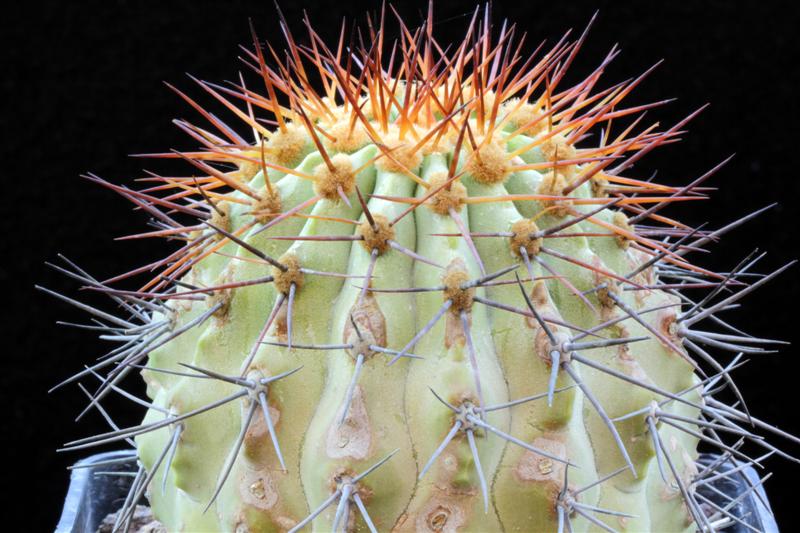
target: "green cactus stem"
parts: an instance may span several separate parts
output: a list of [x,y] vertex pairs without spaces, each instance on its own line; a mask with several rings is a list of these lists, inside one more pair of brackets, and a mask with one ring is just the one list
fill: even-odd
[[[401,25],[399,41],[385,40],[384,17],[364,31],[365,43],[349,49],[351,29],[343,27],[340,42],[325,44],[310,26],[302,41],[287,31],[286,54],[268,52],[255,35],[244,61],[265,89],[194,81],[240,120],[247,137],[176,89],[208,123],[178,123],[200,145],[197,150],[152,155],[184,159],[193,166],[188,177],[152,176],[141,191],[90,176],[152,217],[152,228],[131,238],[163,237],[180,243],[172,255],[116,279],[141,278],[135,291],[97,280],[70,262],[56,268],[114,300],[116,315],[56,294],[94,314],[93,328],[119,346],[65,382],[92,383],[89,410],[100,410],[108,395],[123,394],[147,409],[142,424],[67,443],[68,450],[129,441],[138,451],[138,473],[116,526],[125,531],[136,500],[146,495],[156,516],[169,531],[269,532],[274,531],[711,531],[731,522],[728,510],[710,507],[696,492],[715,471],[695,465],[699,442],[719,447],[725,460],[752,462],[739,442],[794,459],[756,434],[762,430],[798,441],[750,415],[742,403],[729,408],[711,396],[725,387],[740,396],[729,375],[743,354],[767,352],[775,342],[748,336],[715,315],[787,268],[759,278],[745,277],[758,258],[748,257],[727,274],[714,273],[691,263],[687,256],[749,219],[750,215],[716,231],[692,228],[662,214],[672,203],[705,201],[704,183],[721,165],[683,187],[631,176],[631,166],[652,149],[675,142],[695,113],[666,130],[642,117],[654,104],[629,106],[624,99],[648,74],[601,90],[600,79],[613,54],[585,78],[568,87],[564,75],[587,35],[527,56],[509,27],[495,28],[478,9],[461,43],[442,47],[432,34],[432,12],[420,30]],[[139,372],[147,384],[147,399],[134,398],[120,387]]]

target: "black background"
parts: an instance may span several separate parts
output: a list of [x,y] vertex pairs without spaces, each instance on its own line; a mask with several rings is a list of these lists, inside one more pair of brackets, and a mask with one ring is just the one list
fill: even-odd
[[[74,295],[76,286],[42,265],[62,251],[102,279],[160,257],[170,248],[162,242],[113,242],[113,238],[143,227],[144,218],[112,194],[77,177],[88,170],[114,182],[128,182],[146,167],[163,170],[159,163],[128,158],[125,154],[195,147],[169,122],[173,117],[200,118],[160,83],[168,80],[210,104],[182,73],[188,72],[211,81],[233,80],[242,66],[236,59],[238,44],[249,44],[247,20],[251,16],[263,39],[282,45],[273,7],[269,1],[213,3],[195,0],[175,2],[30,2],[3,13],[0,30],[3,40],[0,188],[0,286],[2,290],[2,437],[11,447],[4,457],[2,489],[13,513],[28,508],[20,531],[52,531],[67,487],[66,466],[80,456],[56,454],[58,444],[105,428],[96,412],[77,425],[72,420],[84,402],[74,387],[47,396],[48,388],[103,352],[103,344],[89,335],[53,325],[56,319],[79,320],[82,314],[33,290],[34,282]],[[604,87],[640,73],[660,58],[667,60],[631,97],[636,104],[676,96],[677,101],[650,114],[669,126],[707,101],[712,104],[690,127],[683,142],[653,153],[630,174],[645,178],[656,168],[663,183],[684,184],[735,151],[738,156],[709,183],[720,188],[711,201],[668,211],[691,225],[707,221],[715,227],[776,200],[780,205],[732,234],[696,262],[725,271],[755,247],[769,252],[761,270],[773,269],[797,256],[798,172],[797,15],[787,2],[538,2],[495,2],[494,21],[507,17],[529,32],[531,44],[545,38],[556,40],[569,26],[581,30],[596,8],[601,12],[573,72],[586,75],[615,42],[624,51],[607,71]],[[789,346],[779,355],[756,356],[737,376],[755,414],[798,433],[796,348]],[[732,321],[758,336],[797,340],[798,271],[796,267],[746,300],[743,308],[731,314]],[[782,529],[789,532],[800,526],[796,505],[797,465],[773,459],[767,464],[776,473],[766,486]],[[341,16],[363,20],[363,10],[376,8],[378,3],[310,2],[304,5],[321,35],[333,40]],[[439,42],[452,42],[459,37],[473,3],[437,2]],[[412,25],[420,20],[424,2],[407,2],[398,8]],[[121,403],[116,411],[120,425],[135,424],[142,414]],[[301,6],[284,3],[286,16],[300,34]]]

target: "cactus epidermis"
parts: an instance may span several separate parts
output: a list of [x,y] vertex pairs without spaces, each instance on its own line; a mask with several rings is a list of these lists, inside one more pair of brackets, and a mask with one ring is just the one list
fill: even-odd
[[[242,120],[256,138],[248,141],[181,92],[212,126],[177,123],[202,145],[200,151],[163,154],[192,162],[195,175],[181,178],[151,176],[151,185],[141,192],[92,178],[128,198],[154,218],[152,235],[182,240],[182,246],[166,259],[133,273],[159,272],[136,291],[125,291],[97,281],[70,262],[70,274],[113,298],[123,312],[121,319],[95,309],[106,335],[122,345],[78,378],[100,377],[93,408],[143,365],[149,407],[143,424],[70,443],[74,449],[135,437],[140,467],[118,525],[124,528],[134,501],[146,493],[157,517],[170,531],[394,530],[399,531],[678,531],[713,527],[728,520],[725,511],[707,517],[695,490],[706,474],[695,467],[699,439],[715,443],[741,460],[743,453],[720,442],[721,431],[751,437],[741,426],[746,414],[709,398],[715,388],[730,384],[726,369],[705,351],[708,345],[735,353],[761,350],[733,328],[717,334],[691,328],[752,288],[719,297],[721,287],[743,285],[736,272],[723,276],[692,265],[684,256],[737,224],[711,234],[695,230],[660,214],[672,202],[705,199],[701,185],[711,172],[682,188],[636,179],[626,172],[644,153],[675,140],[689,118],[664,131],[640,119],[650,105],[627,107],[622,100],[643,78],[601,90],[596,87],[607,60],[581,82],[567,88],[561,80],[585,36],[527,58],[505,25],[494,42],[488,18],[474,18],[463,43],[445,52],[435,42],[428,23],[416,34],[401,24],[400,40],[389,46],[382,27],[369,26],[372,46],[344,59],[347,35],[330,50],[310,28],[306,46],[289,37],[285,62],[271,66],[254,34],[254,48],[245,59],[267,87],[262,95],[242,85],[198,84]],[[688,283],[711,291],[699,304],[676,290]],[[312,70],[320,79],[321,93],[307,81]],[[269,114],[271,127],[255,116]]]

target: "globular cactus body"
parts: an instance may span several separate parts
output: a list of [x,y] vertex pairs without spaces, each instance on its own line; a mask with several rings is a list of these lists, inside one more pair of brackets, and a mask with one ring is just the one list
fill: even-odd
[[[697,444],[737,416],[708,421],[708,392],[728,377],[699,343],[739,347],[743,338],[691,332],[690,326],[715,304],[697,305],[676,291],[679,283],[703,284],[712,291],[738,280],[693,267],[683,255],[713,238],[659,214],[670,202],[702,199],[701,179],[682,189],[631,178],[624,171],[650,149],[675,140],[685,121],[663,132],[638,121],[612,133],[616,121],[638,116],[650,106],[625,107],[621,100],[642,78],[604,90],[593,90],[606,62],[582,82],[565,89],[561,79],[583,41],[561,42],[540,58],[522,58],[507,27],[493,45],[489,20],[474,19],[462,44],[443,56],[427,25],[415,36],[402,24],[400,44],[386,51],[382,27],[371,31],[375,46],[357,51],[358,62],[341,58],[346,39],[330,51],[311,30],[307,47],[290,38],[286,64],[269,68],[259,42],[246,60],[264,80],[265,96],[246,88],[199,84],[254,129],[257,141],[250,143],[205,111],[216,132],[180,123],[205,149],[179,155],[199,168],[204,177],[154,178],[158,185],[140,193],[93,178],[126,196],[155,217],[156,235],[183,239],[183,248],[153,267],[161,273],[138,291],[122,291],[87,277],[132,313],[122,321],[123,347],[92,371],[109,370],[96,397],[96,404],[128,374],[144,366],[149,409],[142,425],[71,443],[77,448],[134,436],[141,463],[130,500],[146,493],[157,517],[170,531],[286,531],[307,527],[319,531],[680,531],[713,526],[695,495]],[[318,70],[325,92],[314,93],[307,81],[308,65]],[[272,112],[275,127],[265,128],[253,109]],[[687,349],[702,358],[704,372]]]

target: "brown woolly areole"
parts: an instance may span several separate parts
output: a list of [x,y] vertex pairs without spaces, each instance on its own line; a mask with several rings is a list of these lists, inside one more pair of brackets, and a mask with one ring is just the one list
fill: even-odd
[[596,174],[589,179],[593,198],[594,197],[597,198],[608,197],[608,190],[609,180],[599,174]]
[[530,103],[519,104],[520,98],[513,98],[504,102],[500,109],[499,115],[504,118],[508,115],[508,123],[515,129],[524,128],[521,132],[531,137],[543,134],[547,127],[547,121],[544,117],[534,124],[527,126],[542,115],[540,108],[534,104]]
[[463,433],[469,430],[472,430],[479,435],[485,431],[469,419],[467,415],[478,415],[476,407],[480,405],[480,401],[476,401],[469,397],[466,397],[453,405],[459,409],[456,413],[453,413],[453,422],[461,422],[461,432]]
[[210,308],[220,303],[222,303],[221,307],[214,312],[212,316],[216,319],[218,323],[224,322],[227,317],[230,308],[231,298],[231,293],[230,288],[226,290],[219,290],[214,292],[210,295],[207,298],[208,307]]
[[[635,231],[628,221],[628,217],[620,211],[617,211],[613,213],[612,221],[615,226],[629,233],[633,233]],[[628,236],[617,234],[615,239],[620,248],[626,250],[630,247],[631,240]]]
[[466,165],[465,171],[469,174],[479,183],[489,185],[503,182],[510,172],[510,164],[506,150],[499,144],[490,140],[476,150],[470,155],[470,159]]
[[[539,147],[543,157],[547,161],[558,162],[575,159],[577,155],[575,147],[567,142],[566,138],[560,134],[556,134],[543,142]],[[559,165],[555,170],[570,178],[574,176],[578,165]]]
[[543,279],[535,281],[531,290],[530,297],[532,303],[537,309],[549,306],[549,295],[547,287]]
[[547,366],[552,367],[552,352],[556,350],[559,354],[559,364],[571,361],[570,352],[564,348],[570,339],[569,335],[559,330],[555,327],[551,325],[548,326],[551,330],[556,341],[554,345],[551,341],[549,337],[545,331],[536,324],[538,328],[535,339],[535,351],[537,356],[545,362]]
[[[537,280],[534,283],[529,295],[531,302],[540,314],[543,314],[545,310],[549,309],[550,303],[548,293],[545,282],[542,280]],[[539,324],[535,317],[530,314],[527,318],[527,322],[528,326],[534,329],[538,328]],[[551,329],[557,329],[557,326],[551,326]]]
[[288,294],[290,290],[291,285],[295,284],[296,290],[302,287],[304,280],[304,275],[300,268],[301,268],[299,260],[295,254],[286,254],[280,258],[280,262],[288,269],[285,271],[273,266],[274,287],[282,294]]
[[681,344],[686,334],[687,328],[677,321],[678,316],[674,309],[662,309],[657,312],[656,322],[658,325],[658,329],[670,339],[677,344]]
[[[493,90],[484,90],[482,99],[483,103],[483,107],[482,111],[485,122],[491,117],[492,111],[497,100],[498,96]],[[472,91],[468,91],[465,95],[465,100],[474,99],[470,106],[471,110],[470,115],[477,120],[479,109],[479,104],[480,102],[479,95],[474,92],[474,87]],[[500,116],[499,107],[497,116]]]
[[326,148],[331,151],[352,153],[369,144],[370,139],[361,123],[357,119],[353,125],[349,118],[343,118],[329,125],[324,126],[323,129],[327,135],[323,137],[323,143]]
[[534,237],[540,230],[534,221],[529,219],[523,219],[514,223],[511,227],[512,235],[509,240],[511,251],[516,257],[522,257],[520,249],[524,248],[529,256],[535,256],[539,254],[543,240],[541,237]]
[[346,341],[353,346],[352,347],[344,350],[355,360],[360,354],[367,360],[377,353],[369,347],[376,344],[376,340],[370,330],[365,330],[360,328],[361,337],[353,330]]
[[[335,471],[329,480],[329,485],[331,492],[341,489],[344,485],[352,482],[358,475],[356,472],[348,468],[340,468]],[[363,483],[359,482],[353,486],[354,490],[353,492],[358,494],[359,496],[365,504],[370,500],[373,495],[373,491]],[[354,513],[350,513],[351,520],[355,516]]]
[[444,299],[452,302],[450,309],[451,312],[458,315],[462,311],[469,311],[473,305],[475,289],[471,288],[463,289],[462,285],[469,281],[469,277],[462,262],[454,262],[449,265],[445,274],[442,279],[444,286]]
[[[242,182],[248,182],[257,175],[262,168],[261,162],[249,161],[241,161],[237,162],[238,170],[232,174]],[[251,151],[241,152],[242,156],[257,160],[261,158],[261,150],[252,150]]]
[[420,165],[422,161],[423,155],[420,150],[413,150],[416,143],[411,138],[399,139],[398,134],[391,132],[384,139],[383,143],[391,153],[384,153],[375,162],[375,166],[380,170],[397,173],[404,174],[410,171],[415,171]]
[[541,153],[545,160],[550,161],[560,161],[574,159],[577,153],[575,147],[567,142],[567,140],[562,134],[556,134],[542,142],[539,146]]
[[291,123],[287,123],[285,129],[279,129],[274,132],[267,143],[265,148],[269,153],[273,162],[283,166],[292,166],[297,163],[308,141],[309,136],[304,127]]
[[364,238],[361,243],[370,254],[375,248],[380,256],[390,248],[389,240],[393,239],[395,235],[395,231],[385,216],[376,213],[372,217],[376,226],[374,227],[366,220],[362,221],[357,228],[356,233]]
[[[452,207],[456,212],[460,211],[468,195],[465,186],[456,179],[447,186],[441,189],[425,202],[425,205],[435,213],[446,217]],[[446,172],[436,172],[429,177],[428,182],[431,190],[435,190],[448,181],[449,177]]]
[[[542,179],[537,191],[539,195],[556,196],[564,196],[564,189],[570,184],[566,177],[561,173],[560,169],[543,174]],[[573,203],[569,200],[565,200],[558,199],[554,200],[541,200],[542,207],[548,208],[555,207],[549,212],[558,217],[564,217],[568,212],[568,206]]]
[[[230,203],[222,201],[215,204],[216,209],[212,209],[211,218],[209,221],[210,224],[229,233],[232,231],[232,223],[230,215]],[[212,229],[214,232],[214,240],[221,240],[224,236],[219,232]]]
[[616,306],[616,302],[610,297],[610,294],[617,296],[621,293],[617,282],[610,278],[603,276],[595,276],[600,279],[598,285],[602,285],[596,292],[598,301],[604,309],[612,309]]
[[[221,303],[221,307],[215,311],[212,315],[218,324],[226,321],[229,311],[232,298],[232,289],[213,290],[207,297],[206,300],[209,309]],[[235,278],[235,267],[231,266],[219,276],[219,283],[224,284],[232,282]]]
[[360,354],[366,359],[370,359],[376,353],[370,346],[383,344],[377,339],[372,329],[364,327],[364,324],[358,324],[359,330],[357,332],[348,321],[349,328],[345,327],[345,342],[353,346],[344,350],[355,360]]
[[266,224],[272,219],[272,215],[281,214],[282,204],[279,192],[275,187],[268,189],[266,188],[260,194],[260,200],[254,201],[251,213],[259,224]]
[[[534,342],[534,346],[535,352],[548,366],[552,366],[552,351],[559,351],[559,360],[562,362],[570,360],[569,351],[564,349],[565,344],[569,342],[570,338],[568,334],[563,332],[558,326],[551,323],[548,326],[555,339],[555,343],[551,342],[547,333],[540,325],[537,319],[530,315],[527,320],[528,326],[536,331],[536,336]],[[553,310],[549,297],[548,290],[546,284],[543,280],[539,280],[534,283],[529,296],[534,309],[545,319]]]
[[325,199],[337,202],[341,200],[339,193],[339,187],[347,197],[353,192],[355,185],[355,176],[351,158],[349,155],[341,153],[335,155],[331,158],[332,170],[326,163],[322,163],[315,168],[313,173],[316,180],[314,185],[315,193]]
[[369,346],[378,346],[385,347],[387,342],[387,335],[386,320],[372,292],[368,291],[365,296],[357,301],[350,310],[349,319],[345,323],[343,330],[343,343],[352,344],[352,348],[344,350],[355,360],[360,353],[367,359],[376,354]]
[[247,403],[255,401],[258,402],[258,396],[260,392],[268,392],[268,385],[259,384],[259,380],[270,377],[273,375],[261,364],[254,362],[248,368],[245,378],[256,384],[256,386],[248,390],[248,394],[244,398]]

